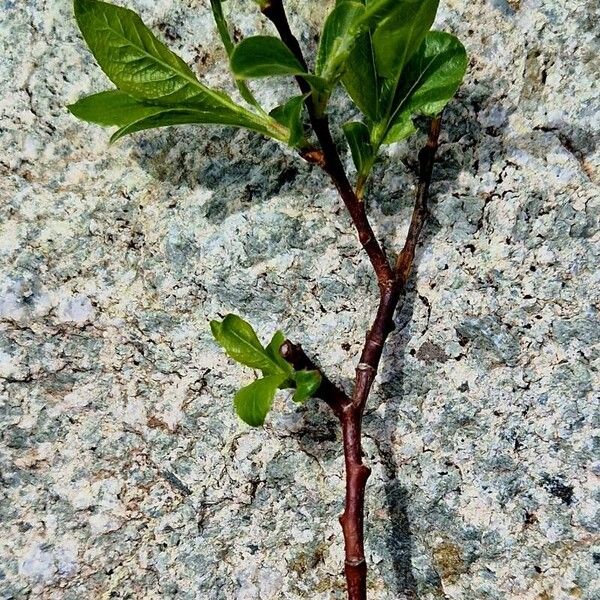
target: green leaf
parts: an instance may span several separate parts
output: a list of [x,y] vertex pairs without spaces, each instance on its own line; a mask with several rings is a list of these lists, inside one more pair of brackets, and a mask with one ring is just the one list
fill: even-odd
[[358,36],[361,32],[361,28],[354,25],[365,11],[364,5],[358,2],[346,0],[337,4],[326,20],[320,41],[315,70],[316,74],[326,80],[331,84],[339,79],[344,70],[345,64],[349,57]]
[[[275,371],[279,374],[283,373],[291,376],[293,372],[293,366],[289,363],[281,356],[280,349],[285,340],[284,334],[279,329],[273,336],[266,348],[266,353],[277,367]],[[263,374],[272,374],[272,372],[263,370]]]
[[359,177],[368,174],[373,165],[374,157],[373,148],[370,139],[370,133],[368,128],[363,122],[350,122],[343,125],[343,130],[346,136]]
[[229,314],[220,322],[213,320],[210,324],[212,332],[216,340],[231,358],[249,367],[269,371],[279,368],[263,347],[251,325],[236,315]]
[[303,66],[284,43],[278,38],[271,36],[254,36],[245,39],[236,46],[231,55],[231,67],[234,74],[241,78],[256,78],[280,75],[302,75],[306,72]]
[[303,113],[305,96],[295,96],[282,105],[276,107],[269,113],[275,120],[285,126],[290,132],[290,136],[288,140],[288,144],[293,147],[300,145],[304,139],[304,132]]
[[350,96],[362,112],[372,120],[376,120],[379,115],[379,82],[375,64],[375,58],[370,27],[376,27],[387,16],[397,10],[397,0],[371,0],[365,4],[365,0],[343,0],[338,2],[326,21],[320,43],[315,72],[332,86],[340,77]]
[[[114,139],[131,132],[164,125],[187,123],[209,123],[230,125],[248,128],[285,142],[289,137],[289,131],[266,116],[255,114],[236,104],[224,93],[207,87],[200,83],[186,63],[158,40],[133,11],[96,0],[74,0],[75,15],[83,36],[102,69],[120,90],[141,103],[137,105],[121,96],[106,94],[97,98],[92,97],[81,105],[72,107],[84,120],[101,121],[120,121],[116,123],[104,122],[100,124],[116,124],[125,128],[115,134]],[[125,104],[123,118],[116,119],[113,105],[119,101]],[[164,110],[175,109],[177,113],[166,116],[156,106],[162,106]],[[193,115],[186,113],[187,109],[195,111]],[[143,108],[149,105],[153,108]]]
[[318,389],[321,383],[321,375],[319,371],[313,370],[311,371],[303,370],[301,371],[296,371],[294,377],[296,384],[296,390],[293,396],[293,400],[300,403],[305,401],[312,396],[313,396]]
[[234,111],[238,106],[225,94],[208,88],[200,83],[185,62],[155,37],[136,13],[128,9],[96,0],[75,0],[74,4],[76,20],[86,42],[102,69],[118,88],[137,99],[151,101],[155,104],[171,105],[192,102],[206,110],[226,107]]
[[401,120],[399,115],[395,122],[388,130],[383,141],[383,144],[390,144],[402,141],[410,136],[417,131],[410,114],[409,116],[402,112],[402,117],[407,117],[403,120]]
[[[271,137],[275,137],[274,129],[263,124],[258,120],[249,119],[244,116],[220,111],[206,111],[192,108],[169,108],[161,107],[160,111],[154,114],[130,123],[120,128],[111,138],[111,142],[115,142],[123,136],[144,130],[168,126],[190,124],[217,124],[243,127],[260,132]],[[290,135],[286,129],[276,138],[286,142]]]
[[384,77],[397,80],[405,65],[418,48],[434,21],[438,6],[440,0],[396,0],[396,7],[376,28],[373,34],[373,42],[378,73]]
[[164,107],[147,105],[141,103],[127,94],[117,90],[109,90],[85,97],[67,107],[73,115],[82,120],[106,126],[116,125],[121,127],[129,124],[134,121],[146,118],[164,110]]
[[382,22],[387,17],[391,14],[395,14],[399,9],[399,3],[404,0],[366,0],[366,9],[360,18],[357,26],[364,27],[374,28]]
[[358,37],[351,51],[347,63],[352,67],[345,70],[341,80],[349,95],[361,112],[374,122],[379,119],[379,83],[375,65],[375,60],[370,31]]
[[[189,124],[218,124],[245,127],[273,137],[273,128],[253,117],[249,118],[243,113],[239,114],[228,111],[205,111],[191,107],[168,107],[143,103],[118,90],[111,90],[85,97],[68,107],[73,115],[83,120],[105,126],[117,125],[121,128],[111,137],[111,143],[128,134],[147,129],[172,125]],[[286,129],[282,128],[281,137],[288,138],[289,134],[285,136]]]
[[210,322],[212,332],[216,340],[224,349],[229,356],[242,364],[262,371],[264,375],[284,375],[284,382],[292,376],[293,368],[280,354],[279,349],[285,340],[285,336],[281,331],[277,331],[266,348],[263,347],[251,325],[236,315],[228,314],[221,322],[214,320]]
[[284,43],[279,39],[272,36],[254,36],[245,39],[236,46],[230,57],[230,66],[235,76],[241,79],[260,78],[265,77],[286,75],[293,76],[300,76],[307,81],[314,91],[319,92],[327,90],[327,82],[320,77],[307,73],[303,66]]
[[265,418],[271,407],[277,390],[282,381],[285,379],[284,375],[272,375],[259,379],[239,390],[236,394],[234,399],[234,403],[237,413],[242,420],[249,425],[254,426],[259,426],[263,425]]
[[468,62],[465,48],[455,36],[444,32],[433,31],[428,33],[416,54],[407,65],[402,77],[402,82],[397,91],[394,100],[394,112],[390,120],[390,128],[384,143],[397,140],[398,136],[397,131],[403,130],[412,115],[419,114],[430,116],[436,116],[454,96],[464,77]]

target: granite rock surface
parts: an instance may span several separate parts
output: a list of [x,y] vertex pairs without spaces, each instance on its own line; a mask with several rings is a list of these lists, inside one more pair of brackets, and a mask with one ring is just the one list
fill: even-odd
[[[253,375],[228,360],[211,339],[207,321],[232,311],[244,316],[266,337],[279,327],[308,351],[335,381],[348,386],[376,301],[376,285],[344,211],[328,182],[289,151],[254,134],[227,129],[186,127],[142,133],[109,146],[107,130],[75,121],[64,106],[108,84],[76,31],[69,1],[1,1],[0,114],[0,599],[343,600],[342,543],[337,517],[341,510],[343,467],[336,421],[315,400],[298,408],[282,393],[264,429],[249,429],[234,416],[231,395]],[[600,471],[598,403],[598,165],[598,5],[592,0],[445,0],[436,25],[459,35],[470,53],[467,81],[448,109],[432,191],[432,218],[365,417],[365,454],[374,471],[368,485],[367,548],[371,600],[592,600],[600,597]],[[134,9],[211,85],[232,89],[206,0],[121,0]],[[375,228],[391,253],[400,245],[411,209],[420,135],[390,149],[377,169],[368,202]],[[309,51],[330,3],[290,2],[294,28]],[[249,0],[228,2],[239,35],[271,31]],[[270,107],[294,91],[291,81],[260,84],[260,97]],[[352,111],[339,97],[332,116],[338,124]]]

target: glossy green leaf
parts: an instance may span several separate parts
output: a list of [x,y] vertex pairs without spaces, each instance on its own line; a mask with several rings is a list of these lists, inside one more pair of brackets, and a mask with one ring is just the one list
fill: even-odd
[[309,370],[304,370],[300,371],[296,371],[294,377],[296,384],[296,390],[293,396],[293,400],[300,403],[305,401],[309,398],[313,396],[318,389],[321,383],[321,376],[319,372],[315,370],[307,371]]
[[402,141],[410,136],[417,131],[410,114],[402,113],[403,120],[401,120],[399,115],[395,122],[388,130],[383,141],[384,144],[390,144]]
[[[161,110],[147,117],[134,121],[122,127],[111,136],[111,143],[127,135],[144,130],[168,126],[191,124],[216,124],[243,127],[271,136],[275,137],[273,128],[267,127],[257,119],[248,119],[240,115],[219,111],[207,111],[191,108],[169,108],[161,107]],[[282,141],[286,141],[289,136],[282,133],[283,137]]]
[[216,340],[231,358],[249,367],[269,371],[278,367],[262,345],[251,325],[236,315],[228,314],[221,322],[213,320],[210,324],[212,332]]
[[396,0],[396,8],[384,19],[377,26],[373,34],[373,42],[378,73],[384,77],[397,80],[405,65],[418,48],[433,23],[438,8],[439,0]]
[[290,136],[287,142],[290,146],[295,147],[301,144],[304,139],[304,131],[303,114],[305,97],[303,96],[295,96],[282,105],[278,106],[270,112],[270,116],[283,125],[290,131]]
[[357,38],[361,32],[361,28],[355,25],[365,10],[364,5],[359,2],[346,0],[337,4],[326,20],[320,41],[315,70],[316,74],[331,83],[337,81],[342,74],[346,63]]
[[373,149],[370,139],[370,132],[367,126],[361,122],[349,122],[344,125],[343,129],[350,147],[353,160],[359,175],[368,173],[373,163]]
[[347,63],[350,67],[345,70],[341,80],[349,95],[361,112],[374,122],[379,118],[379,83],[375,66],[375,61],[370,32],[359,35],[350,53]]
[[428,33],[417,53],[407,65],[402,76],[402,82],[397,91],[394,100],[394,112],[390,120],[390,129],[385,142],[397,141],[398,136],[397,131],[403,129],[413,115],[418,114],[429,116],[436,116],[452,98],[463,80],[467,66],[467,56],[464,46],[455,36],[444,32],[433,31]]
[[224,93],[210,89],[200,83],[185,62],[155,37],[136,13],[128,9],[96,0],[75,0],[74,5],[76,19],[84,38],[102,69],[119,89],[138,99],[150,101],[155,104],[174,105],[191,102],[205,110],[225,108],[235,111],[239,107]]
[[236,394],[234,399],[234,403],[237,413],[242,420],[249,425],[254,426],[259,426],[263,425],[266,416],[271,408],[276,392],[279,386],[285,378],[285,375],[272,375],[259,379],[239,390]]
[[[113,137],[113,141],[128,133],[165,125],[188,123],[215,123],[248,128],[282,141],[289,139],[289,131],[265,115],[256,114],[236,104],[224,93],[207,87],[200,83],[185,62],[172,52],[153,35],[134,11],[95,0],[74,0],[76,19],[84,37],[100,66],[121,92],[139,101],[139,105],[113,92],[83,100],[71,107],[82,119],[104,124],[116,124],[122,127]],[[115,119],[116,105],[120,101],[124,106],[123,118]]]
[[367,27],[373,29],[377,27],[380,24],[389,16],[396,13],[401,7],[400,3],[404,0],[367,0],[362,4],[366,4],[366,9],[359,19],[356,25],[360,27]]
[[111,138],[111,143],[128,134],[143,130],[173,125],[190,124],[217,124],[244,127],[284,141],[290,137],[287,128],[283,127],[278,131],[271,125],[250,113],[223,111],[206,111],[189,107],[168,107],[143,103],[118,90],[112,90],[85,97],[68,107],[73,115],[83,120],[105,126],[120,126]]
[[293,366],[289,363],[281,356],[280,349],[285,340],[285,336],[281,331],[277,331],[273,336],[266,348],[266,352],[278,369],[271,371],[272,372],[263,370],[263,374],[281,374],[283,373],[291,376],[293,372]]
[[284,43],[278,38],[271,36],[254,36],[245,39],[236,46],[230,58],[230,66],[235,76],[241,79],[260,78],[274,76],[302,76],[315,92],[321,92],[327,89],[327,82],[320,77],[306,72],[303,66]]
[[231,55],[231,68],[236,76],[242,78],[257,78],[280,75],[304,75],[305,70],[299,61],[281,40],[272,36],[254,36],[245,39],[235,47]]
[[118,90],[109,90],[85,97],[67,107],[73,115],[82,120],[106,126],[124,126],[138,120],[146,118],[162,111],[165,107],[148,105],[142,103],[130,96]]

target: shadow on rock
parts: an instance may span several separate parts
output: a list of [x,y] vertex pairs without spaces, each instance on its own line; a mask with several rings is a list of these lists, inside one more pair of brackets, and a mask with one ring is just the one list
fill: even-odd
[[[423,301],[427,306],[427,299],[420,298],[416,288],[417,271],[423,254],[441,227],[434,216],[438,193],[447,194],[456,189],[460,175],[465,172],[475,175],[482,174],[490,165],[504,158],[503,133],[508,124],[508,113],[490,94],[491,87],[484,83],[464,87],[459,100],[451,103],[445,112],[442,142],[434,168],[429,203],[431,210],[416,253],[411,276],[395,317],[396,329],[391,335],[385,350],[380,371],[383,380],[378,393],[387,399],[384,418],[373,411],[365,413],[365,433],[375,430],[378,434],[372,438],[377,448],[387,481],[384,486],[389,523],[385,529],[385,544],[393,565],[396,592],[402,600],[418,598],[418,589],[412,566],[413,554],[413,538],[409,509],[411,505],[410,494],[399,479],[401,467],[398,461],[396,450],[400,441],[395,437],[402,414],[402,399],[407,396],[404,372],[406,348],[412,336],[411,325],[416,302]],[[393,171],[390,160],[400,161],[406,166],[405,172],[386,181],[372,194],[384,214],[393,214],[402,210],[405,204],[411,207],[415,196],[406,192],[416,185],[418,169],[418,152],[423,142],[423,135],[416,135],[396,156],[384,158],[383,165],[386,173]],[[386,189],[392,189],[391,198],[385,198]]]
[[[400,403],[392,400],[386,406],[385,417],[381,417],[372,411],[365,414],[365,432],[368,436],[370,429],[384,432],[383,439],[371,438],[375,441],[387,481],[384,486],[389,524],[386,530],[385,544],[393,565],[396,592],[403,600],[417,598],[417,585],[412,569],[413,538],[408,510],[410,499],[408,491],[398,479],[399,467],[395,452],[395,431],[400,417]],[[423,251],[439,229],[439,225],[430,218],[415,256],[413,272],[395,319],[397,329],[391,334],[383,359],[382,366],[383,376],[386,372],[394,374],[392,389],[388,389],[385,383],[379,388],[382,394],[401,398],[405,395],[404,384],[404,357],[407,344],[411,337],[409,326],[412,321],[415,303],[418,295],[415,287],[416,273]]]
[[279,144],[250,131],[218,128],[180,128],[154,131],[140,138],[136,151],[139,165],[153,177],[175,187],[206,188],[213,191],[211,198],[204,204],[205,215],[209,222],[217,224],[229,216],[266,201],[279,194],[315,188],[317,184],[310,181],[314,177],[309,166],[290,152],[283,151]]

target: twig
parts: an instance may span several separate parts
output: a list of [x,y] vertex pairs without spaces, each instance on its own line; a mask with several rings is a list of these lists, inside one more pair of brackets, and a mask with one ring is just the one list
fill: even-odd
[[345,540],[346,556],[345,568],[349,600],[366,600],[366,564],[364,554],[364,500],[366,483],[371,470],[362,463],[361,426],[364,409],[377,372],[385,343],[389,334],[394,328],[393,317],[400,298],[403,293],[413,264],[416,246],[426,218],[428,193],[441,125],[441,116],[431,121],[427,144],[420,153],[420,172],[417,196],[405,244],[397,260],[393,284],[387,289],[382,290],[377,314],[366,340],[356,372],[356,380],[351,405],[345,409],[341,420],[346,468],[346,496],[344,513],[340,518]]
[[[364,409],[377,372],[385,343],[394,326],[393,317],[406,285],[413,264],[417,243],[426,219],[428,193],[441,125],[441,117],[433,119],[430,124],[427,144],[419,154],[419,182],[415,204],[405,244],[392,268],[370,225],[364,204],[356,195],[350,184],[331,134],[326,115],[320,114],[314,102],[309,85],[302,77],[297,77],[298,86],[306,97],[306,103],[312,127],[322,150],[311,149],[302,155],[306,160],[321,167],[330,177],[349,212],[361,242],[373,266],[380,288],[380,300],[376,316],[368,334],[356,371],[354,391],[351,399],[324,376],[318,395],[328,404],[339,418],[342,430],[346,473],[345,509],[340,519],[345,541],[345,571],[349,600],[366,600],[366,583],[367,567],[364,552],[364,512],[365,490],[370,470],[362,461],[361,427]],[[272,0],[261,10],[274,24],[282,40],[306,69],[306,62],[299,44],[290,29],[282,0]],[[281,348],[282,355],[296,367],[316,368],[299,346],[286,341]]]
[[439,146],[439,138],[442,119],[441,115],[431,121],[429,129],[428,140],[426,144],[419,153],[419,181],[415,205],[405,244],[396,261],[395,270],[397,277],[402,281],[402,285],[406,284],[414,257],[417,243],[427,215],[427,205],[428,195],[436,153]]
[[[375,319],[368,333],[356,372],[354,392],[351,400],[325,377],[317,395],[327,403],[338,417],[342,428],[346,473],[346,487],[345,510],[340,518],[345,542],[345,570],[349,600],[365,600],[367,567],[364,552],[364,504],[366,483],[371,471],[362,461],[361,427],[364,409],[374,380],[377,373],[384,346],[388,336],[394,327],[393,317],[406,285],[413,264],[417,244],[426,219],[428,195],[441,126],[441,116],[431,120],[427,143],[419,154],[419,183],[411,221],[404,246],[397,259],[392,283],[381,290],[380,301]],[[281,349],[281,354],[297,368],[317,368],[299,347],[286,340]]]

